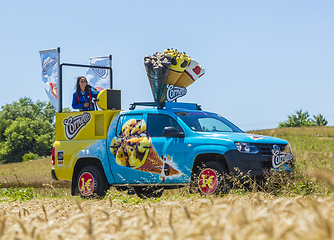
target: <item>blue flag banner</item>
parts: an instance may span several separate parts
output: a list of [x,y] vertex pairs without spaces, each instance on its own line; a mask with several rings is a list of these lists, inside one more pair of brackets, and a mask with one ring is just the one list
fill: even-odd
[[[87,70],[86,77],[89,84],[94,87],[99,91],[110,88],[110,70],[108,69],[92,68],[88,68]],[[89,65],[97,66],[110,67],[111,63],[109,55],[105,57],[90,57]]]
[[58,111],[57,89],[58,85],[58,71],[60,62],[59,59],[59,54],[58,49],[49,49],[51,50],[46,50],[40,51],[40,56],[42,68],[42,80],[45,84],[45,90],[50,100],[50,101],[56,110]]

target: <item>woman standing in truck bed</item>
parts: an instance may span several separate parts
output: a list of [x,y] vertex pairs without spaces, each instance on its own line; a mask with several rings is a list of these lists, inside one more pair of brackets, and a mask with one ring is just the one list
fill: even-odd
[[80,111],[91,111],[95,110],[94,104],[92,100],[92,98],[96,98],[99,92],[94,89],[89,85],[87,83],[87,79],[83,76],[78,76],[76,86],[76,90],[73,94],[72,107],[74,109],[80,109]]

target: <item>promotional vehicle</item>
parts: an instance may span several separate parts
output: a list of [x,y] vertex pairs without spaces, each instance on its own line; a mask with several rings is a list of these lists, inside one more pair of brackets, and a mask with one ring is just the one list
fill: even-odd
[[[101,111],[62,112],[62,98],[61,93],[62,85],[61,66],[89,67],[93,70],[88,74],[97,74],[96,84],[101,84],[111,70],[111,66],[59,64],[58,112],[56,116],[56,139],[52,153],[53,166],[51,173],[53,179],[72,181],[71,195],[79,195],[84,198],[96,196],[103,197],[111,185],[120,190],[133,189],[139,197],[160,197],[164,190],[189,185],[204,194],[228,193],[230,186],[228,175],[237,177],[241,172],[259,180],[266,173],[274,170],[293,171],[294,158],[289,143],[282,139],[245,133],[219,114],[203,111],[197,104],[177,102],[178,98],[187,94],[187,88],[205,74],[204,68],[195,60],[175,49],[167,49],[161,53],[157,52],[144,58],[144,64],[154,99],[153,103],[133,103],[128,111],[121,111],[120,90],[106,89],[100,92],[96,99]],[[47,67],[56,62],[54,55],[44,59],[42,65]],[[110,73],[110,88],[112,88],[112,77]]]
[[[132,186],[139,197],[159,197],[165,189],[191,184],[204,194],[227,193],[230,184],[224,175],[230,173],[234,174],[238,172],[247,173],[254,177],[262,177],[265,171],[276,169],[290,171],[293,163],[293,156],[289,143],[282,139],[245,133],[233,124],[218,114],[203,111],[194,103],[166,102],[164,103],[151,103],[133,104],[130,111],[108,110],[81,112],[57,113],[56,140],[53,151],[53,159],[52,178],[72,181],[72,195],[79,194],[83,197],[88,197],[96,195],[102,197],[111,185],[123,190]],[[137,109],[139,105],[151,105],[143,109]]]

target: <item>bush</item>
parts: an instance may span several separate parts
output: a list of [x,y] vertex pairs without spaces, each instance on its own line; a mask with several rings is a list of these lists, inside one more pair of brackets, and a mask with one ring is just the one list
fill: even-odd
[[22,159],[25,163],[25,161],[36,160],[38,158],[38,154],[33,154],[35,153],[28,152],[28,153],[22,156]]

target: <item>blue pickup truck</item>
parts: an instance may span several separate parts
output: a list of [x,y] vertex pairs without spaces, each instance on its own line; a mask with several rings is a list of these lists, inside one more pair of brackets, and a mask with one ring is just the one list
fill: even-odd
[[200,192],[204,194],[212,194],[227,193],[230,186],[226,174],[246,173],[260,180],[266,171],[281,169],[292,172],[294,159],[290,145],[286,140],[266,136],[247,134],[219,114],[203,111],[196,103],[164,102],[162,103],[133,103],[128,111],[105,110],[80,113],[57,113],[57,121],[56,140],[53,151],[53,161],[52,178],[72,181],[72,195],[78,194],[84,198],[95,196],[103,197],[111,185],[121,190],[132,188],[139,197],[160,197],[164,190],[182,186],[191,185]]

